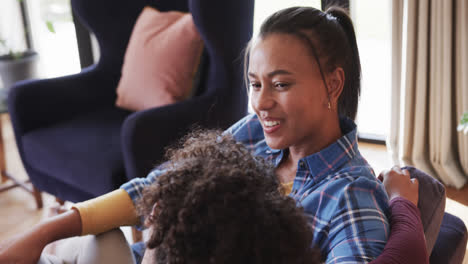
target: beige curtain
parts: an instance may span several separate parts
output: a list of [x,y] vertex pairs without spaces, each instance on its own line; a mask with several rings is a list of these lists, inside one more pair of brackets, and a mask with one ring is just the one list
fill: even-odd
[[461,188],[468,180],[468,136],[456,131],[457,123],[463,112],[468,110],[468,5],[466,0],[393,0],[392,5],[393,20],[392,41],[392,104],[391,129],[387,143],[395,163],[402,165],[412,165],[425,171],[439,179],[447,185]]

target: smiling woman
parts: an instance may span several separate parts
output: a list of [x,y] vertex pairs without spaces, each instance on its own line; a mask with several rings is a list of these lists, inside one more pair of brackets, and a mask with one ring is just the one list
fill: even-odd
[[303,42],[294,36],[276,33],[268,36],[262,40],[257,40],[253,43],[250,54],[249,67],[249,78],[252,108],[261,119],[267,144],[273,149],[283,149],[289,147],[290,154],[299,157],[303,157],[322,149],[341,137],[337,112],[337,101],[343,87],[344,77],[342,68],[338,68],[334,73],[329,76],[330,88],[334,88],[329,93],[322,79],[318,65]]
[[352,22],[344,10],[337,8],[330,8],[325,12],[309,7],[292,7],[275,12],[262,24],[258,36],[251,41],[246,51],[248,81],[250,89],[252,109],[256,113],[235,124],[230,131],[238,141],[250,146],[256,154],[272,161],[276,167],[275,171],[282,183],[292,186],[291,195],[304,209],[314,230],[314,243],[320,247],[327,262],[356,261],[368,261],[376,257],[382,250],[388,237],[388,222],[384,213],[387,207],[387,197],[378,183],[372,170],[360,154],[357,145],[355,119],[360,90],[360,61]]

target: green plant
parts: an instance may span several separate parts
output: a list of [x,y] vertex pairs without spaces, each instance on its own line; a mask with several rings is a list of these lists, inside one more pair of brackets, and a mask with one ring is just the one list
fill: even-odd
[[462,131],[465,133],[463,134],[468,134],[468,112],[465,112],[462,116],[459,124],[457,128],[458,131]]
[[[26,51],[14,51],[12,47],[11,47],[6,39],[0,38],[0,55],[4,54],[3,59],[12,60],[16,60],[22,58],[28,52]],[[51,21],[47,20],[46,19],[45,24],[47,28],[51,33],[55,33],[55,29],[53,24]],[[27,36],[30,32],[30,25],[24,21],[23,22],[23,27],[25,36],[27,39]],[[24,0],[17,0],[20,6],[21,5],[22,7],[21,12],[21,16],[26,16],[25,5]]]
[[11,49],[7,44],[7,41],[3,39],[0,39],[0,45],[2,48],[2,49],[7,51],[6,54],[8,58],[15,59],[19,59],[23,56],[23,52],[16,52]]

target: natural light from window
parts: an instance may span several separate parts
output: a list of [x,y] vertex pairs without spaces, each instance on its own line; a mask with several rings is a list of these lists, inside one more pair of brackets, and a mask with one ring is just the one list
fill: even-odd
[[[62,76],[77,73],[81,70],[74,24],[72,19],[70,1],[68,0],[42,0],[40,1],[28,1],[29,12],[35,48],[40,56],[39,66],[40,76],[48,78]],[[52,21],[56,33],[51,33],[47,28],[46,21]]]
[[391,0],[351,0],[350,5],[351,15],[354,22],[361,62],[362,72],[362,82],[361,99],[358,112],[357,120],[359,133],[364,137],[375,136],[385,139],[390,128],[391,65]]
[[270,15],[277,11],[288,7],[299,6],[311,6],[316,8],[321,9],[321,0],[291,0],[287,1],[283,0],[255,0],[254,21],[254,36],[258,31],[262,22]]

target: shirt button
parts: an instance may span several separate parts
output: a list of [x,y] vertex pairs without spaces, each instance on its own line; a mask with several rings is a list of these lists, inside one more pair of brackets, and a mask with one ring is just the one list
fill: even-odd
[[297,190],[297,189],[293,191],[293,194],[296,195],[298,191]]
[[299,162],[299,166],[302,168],[304,168],[305,164],[302,160]]

